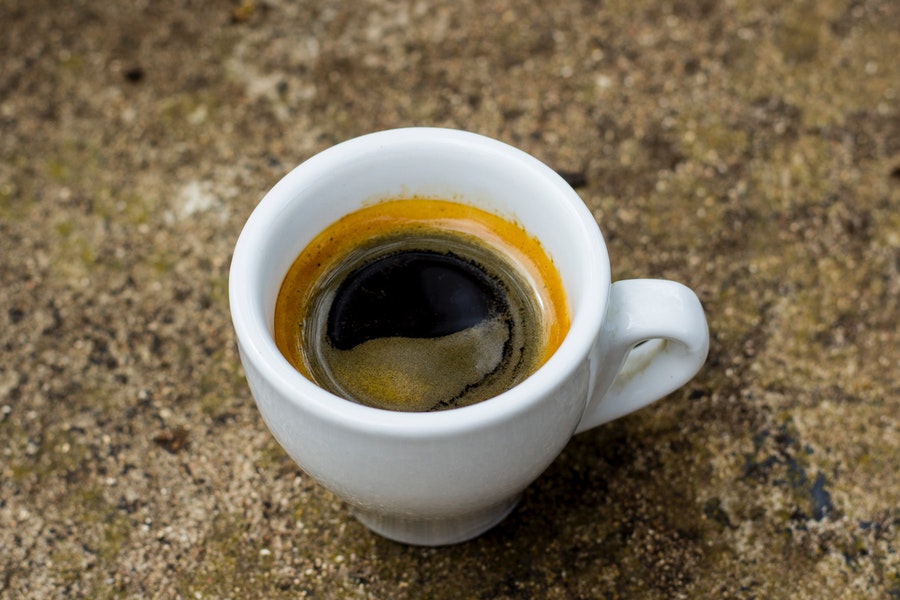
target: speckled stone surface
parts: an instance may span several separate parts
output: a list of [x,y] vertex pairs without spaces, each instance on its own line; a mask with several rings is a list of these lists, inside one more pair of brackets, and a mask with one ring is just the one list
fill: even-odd
[[[890,0],[750,1],[367,1],[66,2],[2,0],[0,12],[0,597],[295,598],[900,598],[900,343],[900,4]],[[665,276],[695,288],[707,310],[713,340],[708,365],[689,385],[644,411],[576,437],[501,526],[469,544],[434,549],[406,547],[373,536],[329,493],[296,468],[267,433],[245,385],[234,345],[226,293],[230,253],[243,223],[264,192],[295,164],[337,142],[372,130],[408,125],[440,125],[469,129],[510,142],[583,181],[578,190],[607,235],[615,278]]]

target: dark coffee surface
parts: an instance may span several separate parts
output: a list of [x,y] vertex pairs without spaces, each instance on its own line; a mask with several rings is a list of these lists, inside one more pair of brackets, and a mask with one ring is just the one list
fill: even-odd
[[510,310],[502,285],[476,264],[452,254],[418,250],[393,253],[366,264],[351,273],[337,290],[328,317],[327,336],[329,344],[339,350],[349,350],[368,340],[393,337],[434,338],[456,333],[475,326]]
[[545,345],[541,304],[532,286],[509,259],[471,236],[450,233],[418,231],[403,235],[391,235],[369,241],[364,247],[352,251],[315,287],[307,307],[302,345],[306,362],[315,381],[336,394],[378,408],[425,411],[459,407],[486,400],[512,387],[537,368]]

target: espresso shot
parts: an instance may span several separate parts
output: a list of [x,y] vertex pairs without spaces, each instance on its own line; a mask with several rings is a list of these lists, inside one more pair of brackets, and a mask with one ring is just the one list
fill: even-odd
[[558,346],[568,326],[568,314],[558,274],[538,242],[517,225],[479,209],[440,200],[411,199],[385,202],[354,212],[327,229],[300,254],[283,282],[275,309],[276,340],[283,354],[300,372],[336,395],[376,408],[405,411],[434,411],[466,406],[494,397],[519,383],[541,366]]

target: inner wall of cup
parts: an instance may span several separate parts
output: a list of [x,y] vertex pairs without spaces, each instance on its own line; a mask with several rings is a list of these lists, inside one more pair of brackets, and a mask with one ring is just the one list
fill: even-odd
[[591,264],[584,223],[569,202],[555,200],[567,190],[534,166],[544,167],[538,163],[523,165],[503,152],[490,149],[473,152],[471,148],[459,148],[450,153],[444,146],[430,147],[420,145],[410,148],[377,149],[348,156],[318,156],[289,175],[272,193],[281,196],[281,206],[270,225],[267,272],[270,280],[263,287],[266,319],[271,329],[275,300],[283,277],[293,260],[314,235],[345,214],[380,200],[415,196],[447,199],[476,205],[518,222],[541,241],[560,271],[574,318],[587,269],[598,267]]

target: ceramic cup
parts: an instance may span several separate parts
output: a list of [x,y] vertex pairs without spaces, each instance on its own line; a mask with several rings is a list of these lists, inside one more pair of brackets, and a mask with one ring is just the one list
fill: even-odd
[[[304,471],[345,501],[362,524],[388,538],[411,544],[436,545],[456,543],[475,537],[501,521],[514,507],[522,491],[546,469],[573,435],[645,406],[685,384],[705,362],[709,330],[697,295],[677,282],[647,279],[611,282],[608,253],[595,219],[576,193],[557,173],[531,156],[499,141],[463,131],[427,128],[409,128],[374,133],[341,143],[307,160],[280,180],[251,214],[237,242],[230,271],[230,307],[245,375],[262,417],[275,438]],[[300,375],[280,353],[273,339],[273,312],[280,285],[293,260],[316,234],[344,215],[374,201],[419,195],[467,202],[516,221],[540,241],[559,270],[570,307],[571,327],[556,353],[530,377],[500,395],[472,406],[431,413],[394,412],[372,408],[337,397]]]

